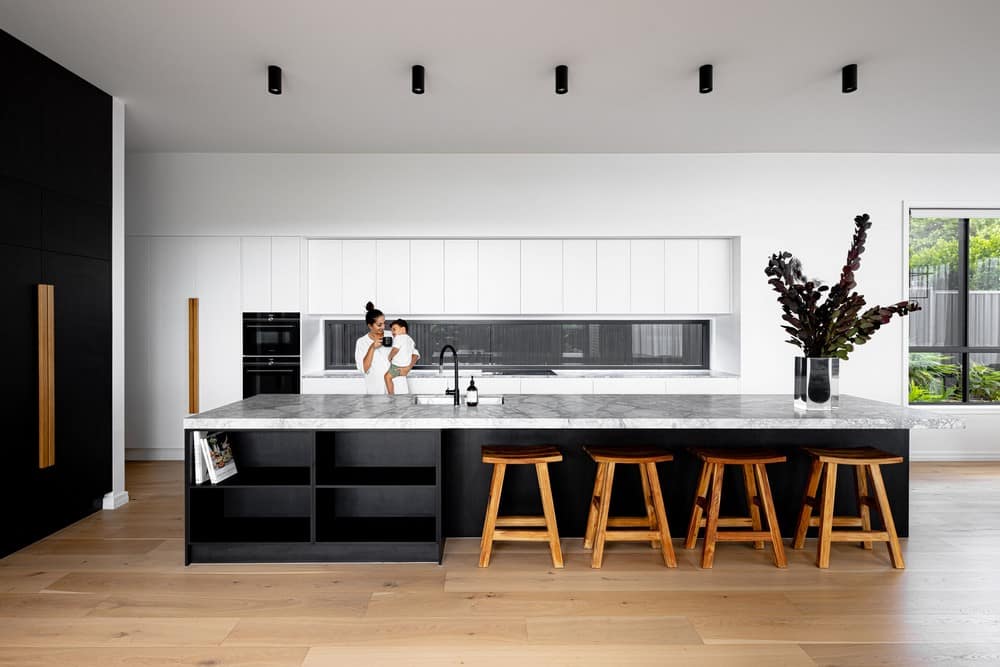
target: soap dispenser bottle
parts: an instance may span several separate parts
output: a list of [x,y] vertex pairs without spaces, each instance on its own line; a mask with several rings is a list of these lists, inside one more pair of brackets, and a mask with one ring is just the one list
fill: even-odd
[[470,378],[470,384],[467,389],[466,396],[466,404],[470,407],[474,407],[478,405],[478,390],[474,382],[474,378]]

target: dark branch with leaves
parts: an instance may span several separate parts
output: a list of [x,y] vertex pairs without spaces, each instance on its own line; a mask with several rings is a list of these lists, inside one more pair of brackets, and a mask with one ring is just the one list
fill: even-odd
[[804,275],[800,261],[785,250],[772,255],[765,270],[770,285],[779,295],[778,299],[783,311],[784,329],[791,337],[786,341],[800,348],[806,357],[835,357],[846,360],[856,346],[866,343],[882,325],[887,324],[894,315],[904,316],[921,308],[917,303],[902,301],[885,307],[877,305],[861,312],[866,303],[865,298],[856,292],[855,272],[859,271],[868,231],[872,224],[867,213],[855,217],[855,230],[852,243],[838,283],[829,287]]

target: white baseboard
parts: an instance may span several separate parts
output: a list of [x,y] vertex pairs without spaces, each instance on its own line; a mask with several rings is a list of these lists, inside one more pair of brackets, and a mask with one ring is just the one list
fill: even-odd
[[957,452],[953,450],[926,450],[914,453],[911,448],[911,454],[910,458],[911,462],[962,462],[985,461],[1000,461],[1000,454],[996,451],[969,451]]
[[128,503],[129,501],[129,495],[127,491],[122,491],[118,492],[108,492],[103,498],[102,506],[104,510],[115,510]]
[[165,461],[184,460],[184,451],[182,447],[177,448],[126,448],[125,453],[126,461]]

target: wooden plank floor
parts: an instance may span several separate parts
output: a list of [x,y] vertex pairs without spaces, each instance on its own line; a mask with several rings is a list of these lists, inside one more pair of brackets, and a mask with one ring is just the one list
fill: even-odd
[[[834,544],[830,570],[814,568],[815,540],[802,552],[789,550],[789,569],[774,569],[769,555],[746,544],[720,544],[714,571],[698,570],[696,553],[676,546],[680,568],[668,571],[648,545],[610,544],[602,571],[593,571],[578,539],[565,539],[566,570],[553,570],[544,543],[498,543],[491,568],[478,569],[478,540],[452,540],[447,547],[444,565],[197,565],[185,568],[182,562],[183,513],[181,463],[130,463],[127,470],[131,503],[116,512],[101,512],[0,561],[0,665],[252,665],[280,667],[334,665],[888,665],[1000,665],[1000,578],[996,556],[1000,543],[1000,463],[912,465],[911,536],[903,545],[908,569],[894,572],[883,544],[870,553],[848,544]],[[676,537],[687,517],[670,517]]]

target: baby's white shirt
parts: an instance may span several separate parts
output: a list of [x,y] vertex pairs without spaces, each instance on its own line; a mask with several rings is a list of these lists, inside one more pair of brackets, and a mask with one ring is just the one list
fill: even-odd
[[411,359],[415,349],[415,343],[409,335],[405,334],[401,334],[393,337],[392,348],[398,350],[391,361],[392,364],[398,367],[405,367],[410,365]]

